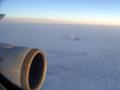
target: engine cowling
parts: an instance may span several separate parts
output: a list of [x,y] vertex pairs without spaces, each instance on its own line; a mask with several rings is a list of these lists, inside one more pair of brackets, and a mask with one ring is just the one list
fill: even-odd
[[19,88],[18,87],[25,90],[39,90],[42,86],[46,76],[47,64],[47,60],[46,55],[44,51],[39,49],[30,48],[15,46],[7,44],[4,44],[0,43],[0,78],[4,79],[1,82],[8,88],[12,87],[17,88]]

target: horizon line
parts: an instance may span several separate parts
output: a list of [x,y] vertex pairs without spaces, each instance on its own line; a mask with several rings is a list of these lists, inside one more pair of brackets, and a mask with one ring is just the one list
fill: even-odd
[[46,23],[51,24],[69,24],[84,25],[92,25],[107,26],[120,26],[120,21],[118,20],[119,21],[111,20],[107,19],[109,20],[104,20],[98,19],[100,20],[95,19],[93,20],[87,19],[89,20],[85,19],[87,20],[81,19],[77,20],[71,19],[63,19],[49,18],[33,18],[29,17],[31,18],[27,17],[29,18],[24,17],[26,18],[20,17],[22,18],[18,17],[20,18],[16,17],[11,17],[13,18],[9,17],[6,17],[2,20],[0,21],[4,22],[8,22],[19,23],[23,23],[21,22],[26,23],[37,23],[37,24],[41,23],[45,23],[48,24]]

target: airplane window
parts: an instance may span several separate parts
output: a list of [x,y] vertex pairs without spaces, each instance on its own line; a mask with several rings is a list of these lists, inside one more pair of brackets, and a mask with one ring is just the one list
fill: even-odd
[[[7,75],[4,77],[12,78],[14,79],[10,79],[10,82],[13,81],[12,85],[14,84],[21,89],[25,89],[32,86],[32,89],[42,87],[41,90],[120,90],[120,54],[119,56],[120,50],[120,9],[120,4],[119,6],[120,1],[110,0],[111,1],[105,0],[0,0],[0,60],[0,72],[3,65],[3,59],[9,58],[15,62],[11,64],[7,63],[4,67],[5,69],[9,67],[13,68],[17,68],[22,63],[23,63],[20,69],[10,69],[11,73],[6,71]],[[19,60],[15,58],[18,56],[26,59],[30,62],[25,61],[25,64],[22,62],[16,65],[11,65],[19,62]],[[21,70],[25,71],[18,77],[23,77],[21,80],[19,79],[17,78],[19,74],[17,70]],[[18,74],[14,78],[13,75],[13,71]],[[41,50],[39,54],[34,47]],[[11,47],[6,50],[6,46]],[[7,56],[3,55],[7,52]],[[27,70],[22,67],[27,67]],[[31,71],[30,66],[33,66]],[[48,61],[46,63],[46,56]],[[46,53],[42,52],[42,49]],[[44,75],[47,71],[46,76]],[[26,57],[30,56],[30,58]],[[27,47],[29,48],[22,48]],[[29,67],[28,69],[27,64]],[[10,73],[10,75],[7,74]],[[20,82],[17,81],[20,80]]]

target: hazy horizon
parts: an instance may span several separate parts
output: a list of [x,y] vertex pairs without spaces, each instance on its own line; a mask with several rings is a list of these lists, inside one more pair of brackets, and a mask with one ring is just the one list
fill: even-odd
[[69,0],[50,0],[52,1],[46,0],[19,0],[21,1],[15,0],[2,0],[1,8],[0,11],[6,14],[6,17],[4,18],[21,18],[28,19],[26,18],[37,19],[47,19],[61,21],[75,23],[91,24],[113,25],[120,25],[120,11],[119,13],[120,4],[119,6],[120,1],[112,0],[109,1],[105,0],[99,0],[101,1],[95,0]]
[[106,24],[107,23],[102,23],[100,22],[96,23],[95,21],[91,22],[87,21],[81,21],[77,22],[73,20],[68,20],[56,19],[42,18],[14,18],[16,17],[12,18],[7,18],[9,17],[5,18],[4,19],[0,21],[0,23],[24,23],[28,24],[26,23],[40,24],[44,23],[45,24],[63,24],[67,25],[65,24],[78,25],[85,25],[100,26],[115,26],[113,27],[117,26],[115,27],[120,27],[120,25],[113,22],[112,23],[110,22]]

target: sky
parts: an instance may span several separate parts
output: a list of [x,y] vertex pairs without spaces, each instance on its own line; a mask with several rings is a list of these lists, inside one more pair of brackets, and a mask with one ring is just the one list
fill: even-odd
[[100,24],[101,23],[116,24],[120,25],[120,0],[2,0],[2,2],[1,6],[0,11],[6,14],[6,18],[24,18],[47,19],[63,20],[68,21],[70,20],[79,23],[79,22],[88,23],[96,23]]

